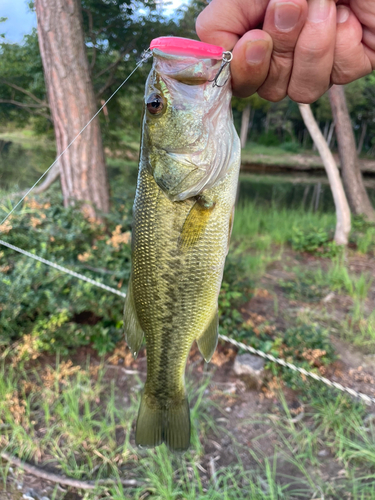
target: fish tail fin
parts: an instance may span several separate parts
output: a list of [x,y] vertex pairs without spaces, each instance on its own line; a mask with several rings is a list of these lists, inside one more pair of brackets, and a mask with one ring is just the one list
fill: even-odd
[[156,447],[164,442],[171,451],[183,451],[187,450],[190,444],[190,412],[187,396],[177,405],[174,403],[166,408],[157,407],[149,404],[147,393],[143,393],[142,397],[136,427],[136,444],[142,447]]

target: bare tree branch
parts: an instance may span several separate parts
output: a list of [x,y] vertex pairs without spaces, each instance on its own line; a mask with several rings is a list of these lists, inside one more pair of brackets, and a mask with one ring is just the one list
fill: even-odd
[[47,102],[40,99],[35,96],[34,94],[27,90],[15,84],[4,79],[1,79],[1,83],[2,82],[11,87],[27,95],[32,99],[37,102],[44,107],[49,108],[49,104]]
[[35,109],[42,109],[46,107],[44,106],[39,104],[35,104],[29,103],[31,104],[24,103],[10,99],[9,100],[5,99],[0,99],[0,103],[14,104],[20,107],[25,107]]
[[54,474],[22,461],[18,458],[13,456],[6,452],[1,452],[0,457],[9,462],[21,468],[26,472],[42,479],[63,485],[74,487],[75,489],[91,490],[95,489],[98,485],[103,485],[118,484],[118,482],[125,486],[129,487],[140,486],[141,484],[137,480],[133,479],[102,479],[95,481],[83,481]]
[[93,52],[91,61],[90,66],[90,71],[92,72],[96,62],[96,55],[97,51],[96,44],[96,37],[93,30],[93,17],[91,11],[88,9],[83,9],[83,11],[87,13],[89,25],[89,34],[93,47]]
[[96,74],[94,79],[98,79],[101,76],[107,72],[112,70],[115,66],[117,69],[117,67],[122,60],[126,54],[126,52],[121,52],[118,58],[112,63],[104,69],[100,71],[100,72]]
[[101,97],[106,90],[114,83],[115,79],[115,75],[117,68],[121,61],[122,60],[118,60],[117,64],[114,66],[113,66],[109,76],[107,79],[107,81],[105,83],[102,87],[97,93],[97,97]]
[[23,109],[31,114],[36,114],[41,116],[45,118],[50,121],[52,121],[52,120],[51,116],[45,113],[38,110],[39,109],[44,108],[44,106],[35,105],[31,104],[27,104],[12,100],[8,100],[0,99],[0,105],[1,103],[8,104],[12,104],[22,108]]

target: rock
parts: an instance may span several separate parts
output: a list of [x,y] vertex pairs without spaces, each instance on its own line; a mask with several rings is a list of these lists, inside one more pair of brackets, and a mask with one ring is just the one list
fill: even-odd
[[318,456],[322,457],[326,457],[330,455],[330,454],[329,450],[325,449],[322,450],[321,449],[318,453]]
[[330,292],[325,298],[323,298],[322,302],[324,303],[328,303],[332,301],[335,297],[335,293],[334,292]]
[[242,379],[246,384],[249,389],[259,389],[263,385],[264,377],[264,366],[265,362],[262,358],[249,354],[237,355],[233,368],[234,373]]

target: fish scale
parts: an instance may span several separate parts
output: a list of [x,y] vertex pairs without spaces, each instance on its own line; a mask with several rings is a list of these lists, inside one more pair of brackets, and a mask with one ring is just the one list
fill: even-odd
[[[140,446],[155,446],[164,442],[173,450],[185,450],[190,444],[190,416],[184,380],[187,358],[194,340],[208,362],[217,343],[217,303],[228,246],[237,187],[240,158],[239,140],[233,126],[230,105],[230,87],[215,89],[209,81],[219,68],[215,61],[180,57],[174,58],[164,54],[154,53],[154,65],[146,84],[146,104],[151,101],[150,110],[144,112],[140,163],[135,201],[132,243],[132,268],[125,308],[124,323],[127,342],[136,354],[145,335],[147,350],[147,377],[137,420],[136,441]],[[202,77],[202,70],[206,71],[206,81]],[[200,80],[194,81],[196,72]],[[197,141],[197,129],[201,135]],[[181,139],[182,129],[186,135]],[[171,70],[176,65],[176,74]]]

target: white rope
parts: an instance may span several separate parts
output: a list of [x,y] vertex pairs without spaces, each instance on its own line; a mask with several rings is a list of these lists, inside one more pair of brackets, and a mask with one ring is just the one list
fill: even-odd
[[107,104],[123,86],[140,66],[152,55],[149,49],[148,49],[143,53],[141,61],[137,64],[133,70],[128,76],[112,94],[105,102],[101,107],[89,121],[80,131],[62,152],[58,156],[54,161],[42,175],[26,193],[17,203],[0,223],[0,227],[16,209],[29,194],[43,178],[52,168],[59,160],[72,145],[76,140],[99,114]]
[[110,292],[118,295],[122,297],[126,297],[126,294],[92,279],[88,278],[81,274],[75,272],[65,267],[59,265],[53,262],[40,257],[4,241],[0,239],[0,244],[33,259],[74,277],[81,280],[89,283],[94,286],[98,287]]
[[224,335],[220,335],[221,339],[234,345],[239,348],[261,357],[267,359],[284,367],[286,367],[305,376],[312,378],[340,391],[345,392],[354,397],[359,398],[364,401],[368,405],[375,404],[375,398],[362,393],[358,392],[351,388],[344,386],[343,385],[320,376],[315,373],[308,371],[284,360],[273,356],[273,355],[268,354],[230,338]]
[[[358,392],[353,389],[332,381],[315,373],[306,370],[286,361],[237,341],[224,335],[218,335],[221,339],[239,348],[290,369],[302,375],[323,383],[328,386],[347,393],[353,397],[359,398],[368,405],[375,404],[375,398],[362,393]],[[31,258],[72,276],[76,278],[87,282],[93,285],[120,296],[122,297],[126,297],[125,293],[105,285],[57,264],[43,258],[37,256],[20,248],[10,244],[0,239],[0,244]]]

